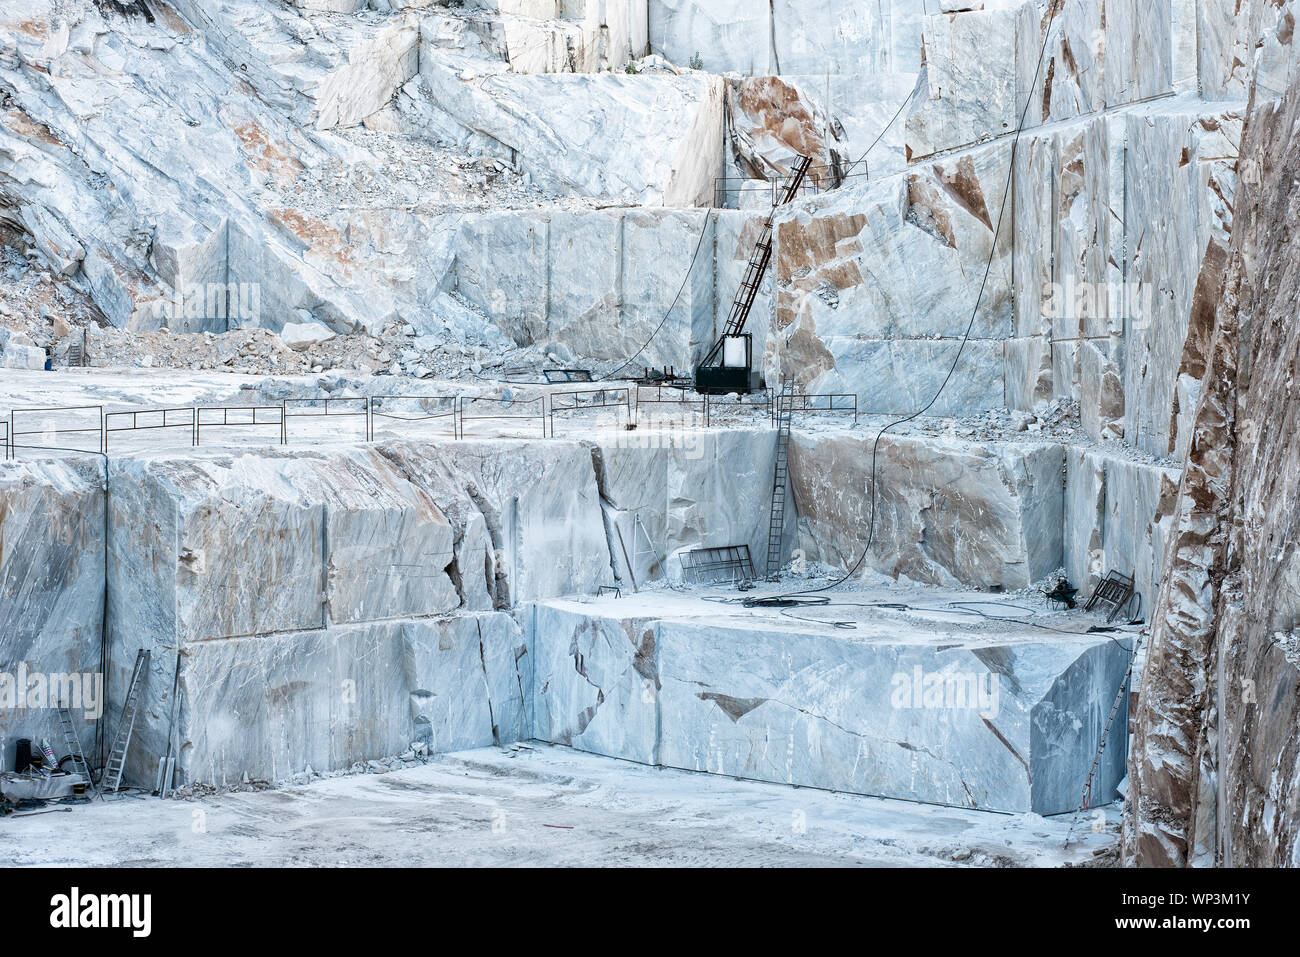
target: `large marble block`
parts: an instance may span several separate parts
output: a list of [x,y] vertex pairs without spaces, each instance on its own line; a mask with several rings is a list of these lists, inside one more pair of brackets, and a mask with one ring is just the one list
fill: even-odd
[[[0,703],[0,763],[12,770],[17,737],[62,742],[48,689],[55,687],[55,697],[66,686],[65,704],[73,705],[74,722],[86,748],[91,746],[94,714],[103,703],[97,698],[95,675],[99,674],[105,579],[103,465],[99,457],[29,458],[34,452],[24,451],[19,459],[0,462],[0,673],[8,683],[7,701]],[[20,687],[20,672],[40,677],[41,699],[26,696],[27,687]],[[54,675],[69,677],[70,684],[50,682]]]
[[[657,765],[781,783],[996,810],[1052,814],[1077,809],[1112,704],[1118,695],[1129,663],[1125,640],[1028,632],[974,634],[942,613],[927,621],[891,616],[861,622],[853,633],[745,612],[738,618],[710,610],[697,599],[662,596],[654,606],[639,598],[581,604],[564,601],[542,603],[532,611],[530,641],[536,661],[537,738]],[[1107,802],[1124,773],[1123,709],[1093,782],[1094,803]]]
[[[530,671],[526,645],[518,625],[507,614],[490,614],[359,624],[270,636],[197,643],[186,646],[181,665],[178,783],[231,784],[243,778],[279,781],[310,768],[318,772],[348,768],[356,762],[399,754],[420,743],[433,753],[508,743],[530,736],[525,691]],[[165,745],[171,680],[162,687],[151,682],[145,686],[151,706],[136,729],[134,771],[147,781]],[[175,657],[159,649],[169,680]]]
[[588,615],[582,605],[570,602],[559,606],[540,602],[520,610],[527,629],[532,657],[533,737],[587,751],[652,764],[657,764],[658,679],[655,622],[649,618],[617,618]]
[[497,74],[484,77],[431,55],[420,59],[421,99],[411,104],[415,121],[423,121],[432,135],[452,146],[475,146],[518,164],[535,182],[554,190],[619,201],[626,205],[707,206],[712,202],[715,177],[722,174],[723,80],[694,72],[680,76],[609,74]]
[[460,605],[456,589],[446,570],[453,558],[453,528],[436,505],[373,449],[322,451],[271,449],[233,454],[210,450],[163,453],[114,460],[110,504],[110,611],[117,630],[142,643],[148,638],[173,643],[321,628],[331,621],[360,621],[449,611]]

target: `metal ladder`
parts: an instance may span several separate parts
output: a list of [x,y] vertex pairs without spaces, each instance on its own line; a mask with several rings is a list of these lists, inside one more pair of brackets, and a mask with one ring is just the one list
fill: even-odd
[[88,800],[93,799],[95,792],[92,775],[76,733],[70,710],[61,703],[58,708],[59,715],[68,755],[72,758],[74,770],[83,775],[87,783]]
[[724,338],[738,335],[743,331],[771,260],[773,240],[773,219],[778,208],[791,202],[803,185],[812,162],[812,156],[801,156],[795,166],[785,190],[780,199],[765,219],[762,232],[752,252],[746,271],[738,288],[723,333],[705,360],[704,365],[711,365],[720,353]]
[[101,782],[100,793],[117,792],[120,786],[129,745],[137,713],[137,701],[141,679],[147,669],[150,658],[150,651],[142,648],[138,652],[120,717],[114,745],[107,762]]
[[1081,810],[1088,810],[1091,806],[1093,782],[1108,741],[1108,737],[1122,702],[1129,693],[1132,673],[1140,647],[1142,637],[1139,633],[1135,640],[1133,650],[1126,673],[1113,703],[1101,737],[1101,741],[1093,760],[1086,779],[1081,800]]
[[777,444],[770,514],[768,546],[766,560],[766,574],[769,580],[776,578],[782,564],[786,498],[788,481],[788,450],[790,439],[793,408],[792,377],[784,375],[777,400]]

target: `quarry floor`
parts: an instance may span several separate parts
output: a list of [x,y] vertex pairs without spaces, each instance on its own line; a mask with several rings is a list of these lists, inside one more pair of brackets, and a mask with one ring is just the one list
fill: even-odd
[[0,818],[0,858],[14,866],[745,866],[1038,866],[1095,866],[1112,862],[1118,846],[1119,806],[1051,818],[972,811],[743,781],[713,775],[656,769],[549,745],[530,744],[441,755],[424,766],[381,774],[345,775],[277,789],[221,793],[191,800],[166,800],[130,795],[33,816]]

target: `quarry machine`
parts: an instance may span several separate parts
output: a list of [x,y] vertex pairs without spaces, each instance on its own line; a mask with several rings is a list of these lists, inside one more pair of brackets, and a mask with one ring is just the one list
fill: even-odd
[[702,394],[748,394],[760,389],[759,374],[753,369],[752,336],[744,332],[753,304],[771,260],[773,236],[773,219],[778,208],[792,201],[803,184],[811,164],[811,156],[800,156],[784,192],[764,221],[762,232],[752,253],[723,332],[695,371],[695,389]]

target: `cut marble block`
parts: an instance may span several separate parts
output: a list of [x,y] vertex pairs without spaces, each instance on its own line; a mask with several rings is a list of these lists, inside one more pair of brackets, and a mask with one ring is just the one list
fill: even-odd
[[[19,674],[64,675],[75,681],[65,686],[84,748],[91,747],[94,711],[103,703],[95,698],[94,676],[99,670],[104,587],[104,523],[103,466],[98,456],[0,461],[0,677],[7,686],[0,696],[0,763],[12,770],[16,739],[62,741],[55,713],[48,709],[48,685],[42,684],[40,701],[18,696],[32,687]],[[63,685],[56,684],[53,696],[57,698]]]
[[[221,785],[243,779],[282,780],[309,768],[319,771],[346,768],[359,761],[402,753],[418,742],[434,753],[514,742],[528,736],[530,724],[524,692],[530,668],[521,629],[502,612],[477,615],[359,624],[304,632],[195,643],[186,647],[181,670],[178,782]],[[164,702],[137,726],[132,769],[146,781],[154,770],[149,763],[164,751],[171,682],[167,682]],[[159,685],[147,686],[149,700],[158,698]],[[175,659],[164,654],[168,680]]]
[[[1108,715],[1128,669],[1128,636],[1048,633],[1013,622],[990,628],[945,608],[945,599],[980,600],[977,596],[928,592],[922,601],[933,610],[903,613],[836,607],[834,617],[856,620],[854,632],[783,618],[776,610],[717,611],[717,604],[663,593],[583,603],[561,600],[538,603],[525,618],[534,661],[535,738],[645,763],[797,785],[994,810],[1051,814],[1077,809]],[[1093,783],[1093,803],[1109,803],[1125,770],[1126,707],[1121,707]],[[857,594],[844,601],[889,600],[898,596]],[[1072,624],[1082,632],[1089,622],[1075,618]]]
[[656,622],[650,617],[596,617],[584,613],[582,605],[537,603],[523,610],[533,661],[533,737],[583,750],[653,764],[657,763],[658,678],[656,672]]
[[119,709],[137,649],[151,649],[129,775],[135,782],[150,783],[165,747],[176,655],[181,655],[179,780],[218,783],[249,777],[276,781],[311,767],[319,771],[398,753],[419,741],[436,752],[518,739],[531,724],[525,692],[531,673],[519,627],[504,614],[472,614],[482,608],[507,608],[517,594],[530,598],[593,590],[612,576],[590,449],[577,442],[480,441],[321,448],[203,449],[114,459],[112,470],[109,563],[111,633],[110,700]]
[[112,477],[110,566],[111,611],[119,633],[171,643],[320,628],[332,621],[357,621],[448,612],[460,604],[447,568],[453,560],[454,529],[437,505],[373,448],[331,452],[271,448],[234,454],[209,449],[114,460]]

